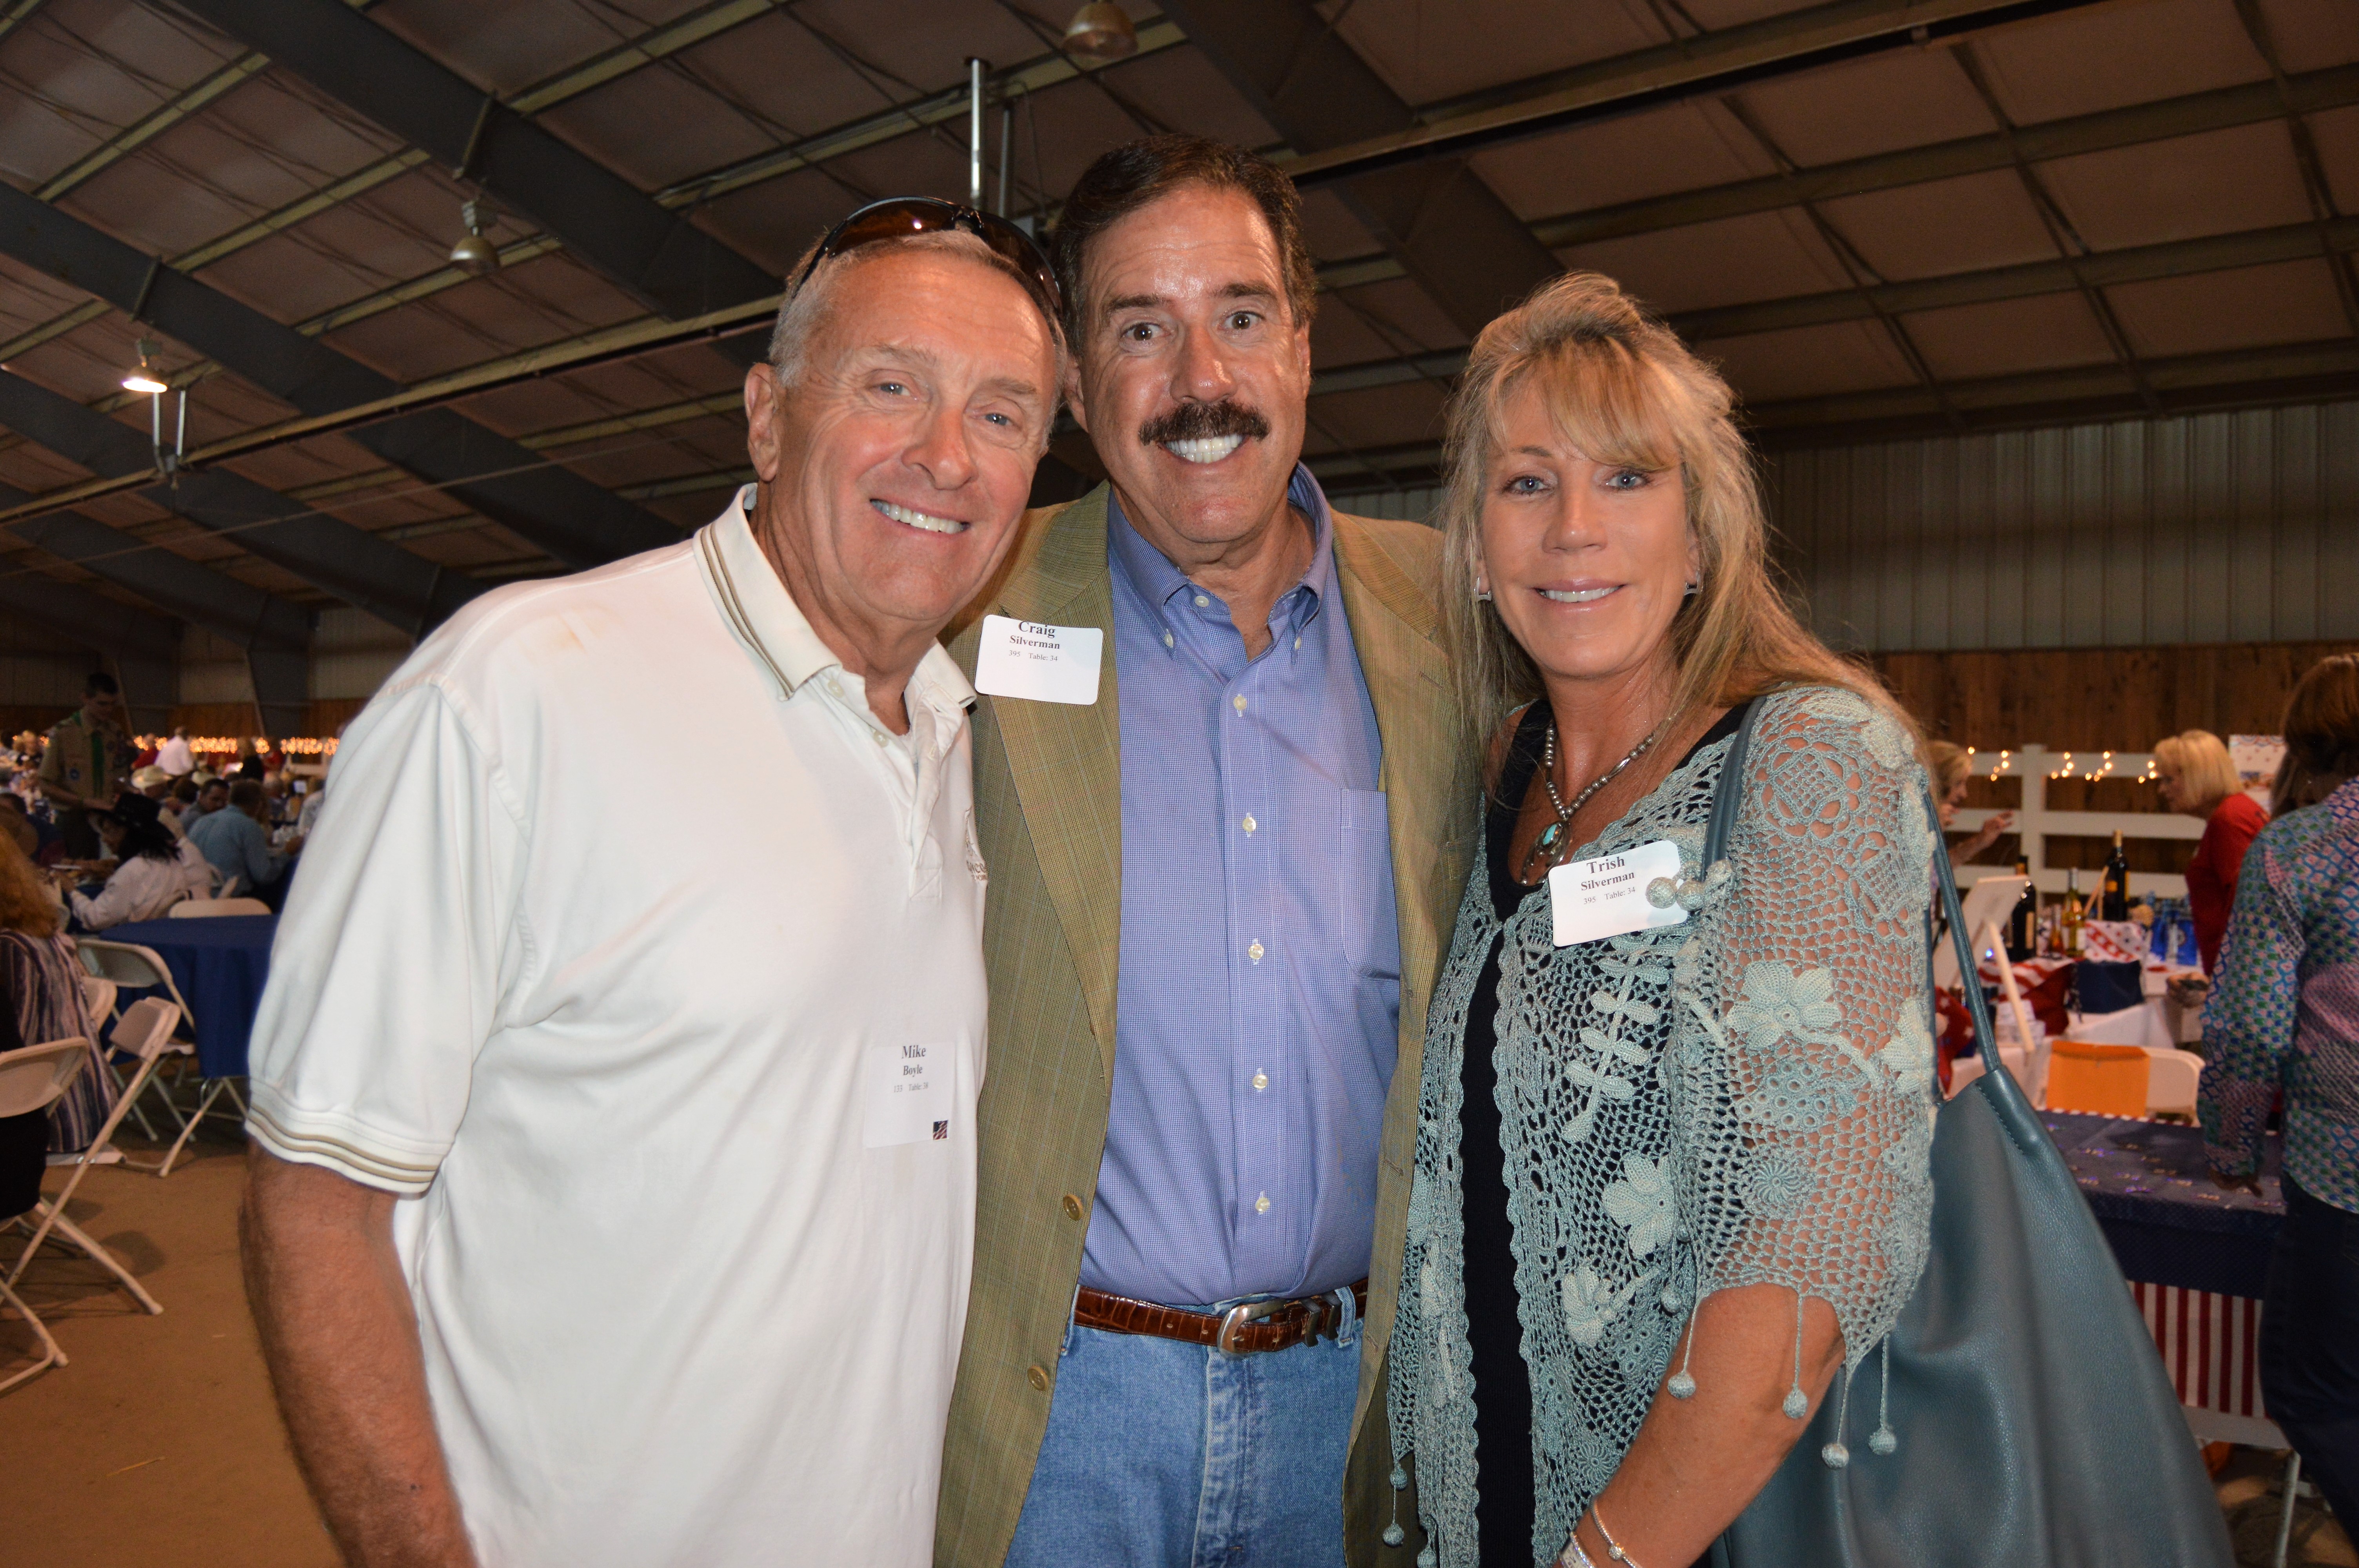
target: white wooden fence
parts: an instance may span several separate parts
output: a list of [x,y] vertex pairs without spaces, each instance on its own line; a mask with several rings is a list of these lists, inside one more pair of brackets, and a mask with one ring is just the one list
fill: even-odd
[[[2150,774],[2151,754],[2141,752],[2061,752],[2031,744],[2010,752],[1978,751],[1970,754],[1974,777],[2016,777],[2021,781],[2022,802],[2015,825],[2036,886],[2045,892],[2062,892],[2066,884],[2067,871],[2046,867],[2045,839],[2051,835],[2106,838],[2119,830],[2126,839],[2200,839],[2206,825],[2196,817],[2165,811],[2152,784],[2152,809],[2130,812],[2051,811],[2046,807],[2047,787],[2051,777],[2137,779]],[[2130,892],[2184,897],[2186,882],[2181,875],[2132,871]],[[1952,827],[1973,830],[2002,808],[1960,808]],[[1960,869],[1961,884],[1970,886],[1982,876],[2009,874],[2013,867],[1993,863]],[[2095,887],[2102,873],[2085,867],[2080,873],[2083,894]]]

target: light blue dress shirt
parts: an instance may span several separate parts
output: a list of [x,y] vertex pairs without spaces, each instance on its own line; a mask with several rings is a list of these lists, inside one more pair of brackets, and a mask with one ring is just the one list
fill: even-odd
[[1121,728],[1123,877],[1115,1058],[1108,1135],[1080,1279],[1090,1287],[1177,1306],[1325,1292],[1364,1277],[1371,1253],[1382,1114],[1397,1057],[1400,959],[1379,731],[1336,581],[1331,513],[1315,480],[1298,466],[1288,499],[1315,527],[1314,557],[1300,581],[1272,607],[1269,647],[1249,662],[1227,605],[1190,580],[1109,502],[1114,651]]
[[235,874],[245,880],[239,894],[247,895],[276,881],[288,867],[289,858],[270,849],[266,831],[241,810],[228,807],[208,814],[187,827],[188,836],[218,874],[225,879]]

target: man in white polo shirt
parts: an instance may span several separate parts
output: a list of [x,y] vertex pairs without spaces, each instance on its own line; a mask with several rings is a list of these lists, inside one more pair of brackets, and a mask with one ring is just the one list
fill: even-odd
[[[286,914],[252,1044],[251,1168],[243,1230],[249,1289],[294,1447],[347,1563],[437,1565],[925,1564],[930,1558],[941,1437],[967,1298],[985,1007],[979,940],[985,877],[972,829],[967,684],[935,636],[1002,559],[1049,430],[1061,369],[1053,280],[1017,231],[940,202],[865,208],[813,249],[745,391],[756,483],[691,539],[585,574],[487,594],[428,639],[351,728],[333,762],[334,794]],[[701,737],[701,776],[729,781],[691,832],[665,839],[615,830],[633,807],[609,759],[617,737],[683,729]]]

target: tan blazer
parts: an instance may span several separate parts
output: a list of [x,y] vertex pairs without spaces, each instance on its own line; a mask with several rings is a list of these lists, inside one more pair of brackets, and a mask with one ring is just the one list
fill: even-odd
[[[1006,568],[970,611],[1106,631],[1098,701],[1091,707],[983,698],[974,719],[976,827],[989,877],[984,939],[990,984],[988,1065],[980,1104],[979,1194],[973,1293],[945,1450],[936,1552],[937,1568],[999,1568],[1012,1540],[1043,1437],[1109,1120],[1121,905],[1120,757],[1105,487],[1075,503],[1029,514]],[[1391,1506],[1384,1371],[1404,1243],[1427,1004],[1448,942],[1476,832],[1480,782],[1455,719],[1436,604],[1440,535],[1421,525],[1335,514],[1333,541],[1343,605],[1380,730],[1403,961],[1398,1063],[1384,1117],[1375,1252],[1343,1517],[1353,1563],[1410,1563],[1419,1543],[1412,1496],[1400,1509],[1408,1541],[1396,1552],[1377,1544]],[[970,624],[950,644],[962,670],[973,673],[979,632]]]

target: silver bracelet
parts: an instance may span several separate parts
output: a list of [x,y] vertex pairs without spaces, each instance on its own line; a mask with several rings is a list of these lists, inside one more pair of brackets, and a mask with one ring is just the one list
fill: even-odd
[[1642,1568],[1624,1549],[1605,1525],[1593,1498],[1588,1512],[1606,1544],[1608,1556],[1615,1563],[1627,1564],[1629,1568]]
[[1555,1568],[1596,1568],[1594,1564],[1579,1543],[1576,1531],[1569,1540],[1567,1546],[1555,1561]]

